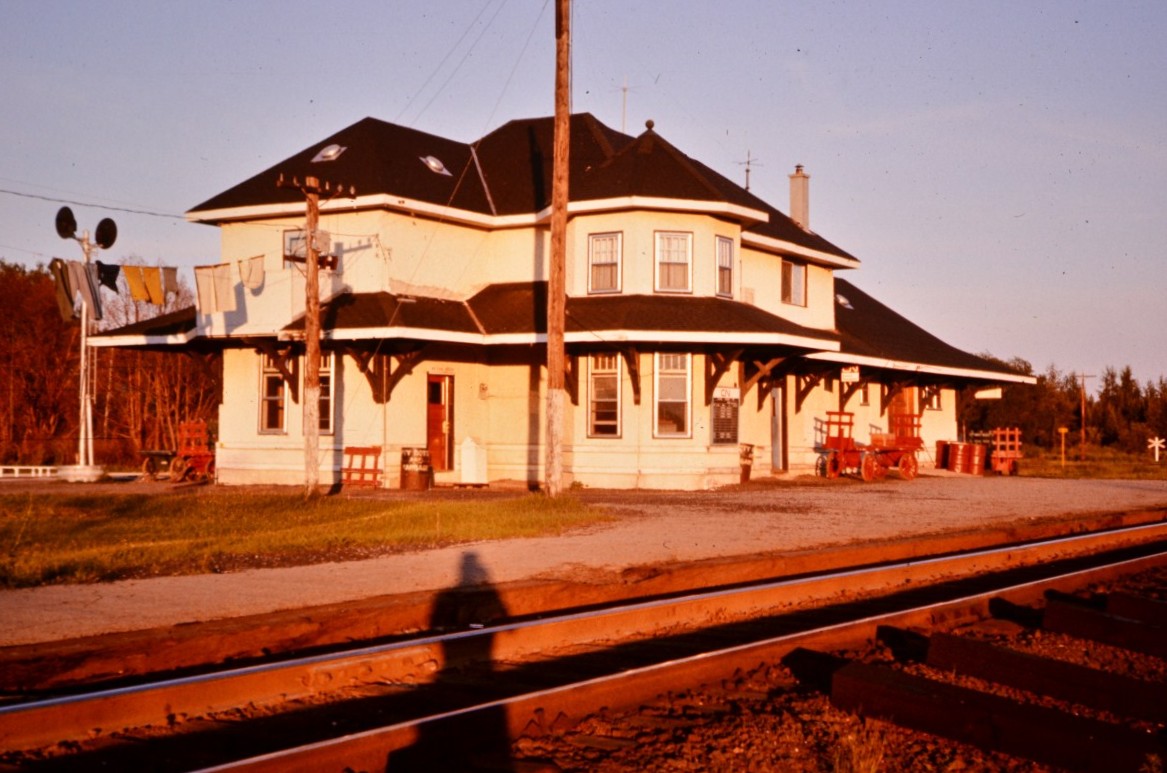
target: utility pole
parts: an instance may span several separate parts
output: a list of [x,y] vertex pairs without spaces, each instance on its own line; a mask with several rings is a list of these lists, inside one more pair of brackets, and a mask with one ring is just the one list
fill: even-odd
[[[277,187],[296,187],[304,194],[306,201],[305,250],[306,271],[304,336],[305,340],[304,410],[303,414],[305,446],[305,496],[310,497],[318,493],[319,471],[319,439],[320,365],[321,353],[320,340],[319,255],[316,243],[319,219],[319,201],[321,192],[333,189],[329,182],[322,185],[316,176],[306,176],[303,185],[295,177],[289,184],[281,174]],[[335,191],[339,194],[343,188],[336,185]]]
[[1079,382],[1080,388],[1080,401],[1081,417],[1080,438],[1079,461],[1084,461],[1085,457],[1086,431],[1086,398],[1085,383],[1086,379],[1096,377],[1093,375],[1079,374],[1076,377]]
[[565,356],[564,339],[565,317],[565,278],[570,130],[570,0],[556,0],[555,30],[556,46],[555,103],[551,228],[551,250],[548,283],[547,318],[547,358],[548,380],[547,408],[546,493],[553,498],[562,492],[562,433],[565,403]]

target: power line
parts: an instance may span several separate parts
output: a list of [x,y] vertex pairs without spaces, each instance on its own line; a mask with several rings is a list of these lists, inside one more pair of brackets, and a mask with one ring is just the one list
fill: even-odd
[[185,221],[185,216],[153,211],[97,204],[47,196],[5,189],[0,189],[0,193],[19,197],[46,201],[56,203],[69,204],[106,210],[151,216]]

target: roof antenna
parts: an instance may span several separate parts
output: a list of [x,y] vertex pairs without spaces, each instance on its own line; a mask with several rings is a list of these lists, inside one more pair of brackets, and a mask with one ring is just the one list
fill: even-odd
[[745,190],[750,191],[750,174],[752,166],[763,166],[758,160],[752,158],[751,152],[747,149],[747,157],[746,161],[737,163],[745,166]]
[[629,90],[633,90],[628,84],[628,79],[626,74],[623,80],[623,84],[620,90],[622,91],[622,112],[621,133],[627,134],[626,133],[627,103]]

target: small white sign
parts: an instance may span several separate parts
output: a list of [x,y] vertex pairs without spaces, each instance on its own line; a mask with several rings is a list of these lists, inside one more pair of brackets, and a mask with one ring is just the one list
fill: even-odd
[[1148,439],[1148,447],[1153,450],[1155,462],[1158,463],[1160,460],[1160,452],[1164,449],[1165,443],[1164,439],[1159,437]]
[[735,401],[740,400],[740,389],[736,387],[719,387],[715,389],[714,398],[718,400]]
[[860,380],[860,366],[853,366],[843,367],[841,370],[841,377],[840,379],[842,383],[858,383]]

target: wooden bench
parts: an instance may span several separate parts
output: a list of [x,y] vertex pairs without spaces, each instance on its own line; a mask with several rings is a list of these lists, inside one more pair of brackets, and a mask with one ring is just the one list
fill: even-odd
[[379,488],[381,484],[381,472],[380,464],[382,448],[378,446],[362,447],[351,446],[344,449],[345,460],[342,469],[342,486]]

